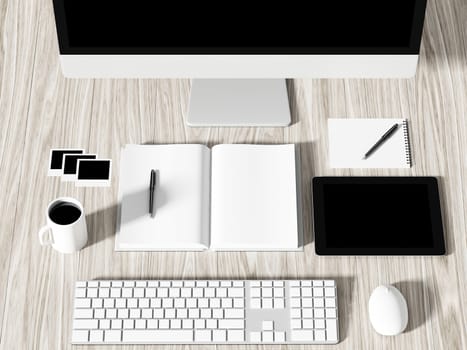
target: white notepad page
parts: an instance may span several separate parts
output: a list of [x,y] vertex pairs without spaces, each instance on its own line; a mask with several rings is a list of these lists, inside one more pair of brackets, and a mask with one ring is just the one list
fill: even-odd
[[[120,226],[117,231],[115,250],[198,250],[207,249],[209,245],[209,207],[210,151],[207,147],[200,145],[127,145],[121,152],[119,200],[121,204],[120,213]],[[149,193],[150,173],[151,169],[157,170],[156,209],[155,217],[151,218],[149,214]]]
[[219,145],[212,148],[211,199],[211,250],[300,250],[299,240],[296,175],[296,162],[295,145]]
[[[411,157],[408,136],[407,121],[404,119],[345,119],[333,118],[328,120],[329,158],[331,168],[410,168],[411,164]],[[398,130],[372,154],[367,159],[363,159],[365,154],[395,123],[399,124]]]

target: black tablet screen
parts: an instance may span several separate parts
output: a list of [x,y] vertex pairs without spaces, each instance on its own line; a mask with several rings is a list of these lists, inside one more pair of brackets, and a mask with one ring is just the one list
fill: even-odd
[[423,184],[328,184],[323,187],[326,235],[326,243],[329,248],[347,248],[351,247],[374,248],[381,248],[432,247],[433,243],[432,227],[427,185]]

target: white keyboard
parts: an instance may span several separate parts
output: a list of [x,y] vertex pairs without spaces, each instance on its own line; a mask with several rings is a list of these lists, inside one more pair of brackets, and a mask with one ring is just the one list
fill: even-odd
[[73,344],[261,344],[334,344],[338,342],[338,322],[336,286],[334,280],[151,280],[99,281],[77,281],[75,292],[72,340]]

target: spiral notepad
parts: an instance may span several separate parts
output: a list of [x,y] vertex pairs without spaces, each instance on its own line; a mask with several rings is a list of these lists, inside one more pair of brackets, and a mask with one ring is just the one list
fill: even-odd
[[[331,168],[410,168],[412,164],[411,150],[409,137],[408,124],[406,119],[345,119],[333,118],[328,120],[329,144],[329,160]],[[385,142],[367,159],[363,159],[364,155],[381,137],[391,127],[396,123],[400,125],[397,131]]]

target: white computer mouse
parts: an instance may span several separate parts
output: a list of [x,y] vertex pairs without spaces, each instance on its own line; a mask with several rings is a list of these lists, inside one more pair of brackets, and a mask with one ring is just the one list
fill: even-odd
[[374,289],[370,297],[368,306],[370,322],[377,333],[388,336],[396,335],[402,333],[406,328],[408,321],[408,307],[405,299],[398,289],[390,285],[381,285]]

